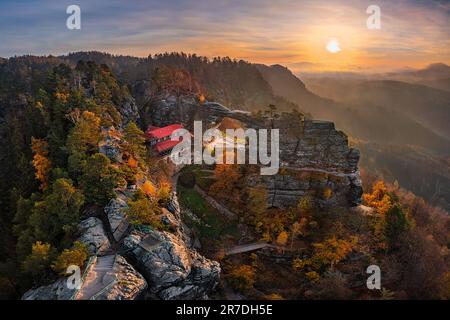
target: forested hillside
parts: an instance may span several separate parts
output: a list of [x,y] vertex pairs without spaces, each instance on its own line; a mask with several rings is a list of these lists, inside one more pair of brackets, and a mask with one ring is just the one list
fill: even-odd
[[[0,65],[0,77],[1,133],[2,137],[0,182],[1,192],[1,244],[2,265],[1,292],[3,297],[15,296],[30,286],[47,282],[58,273],[64,271],[67,263],[77,261],[81,265],[87,257],[86,249],[75,241],[78,234],[78,224],[82,217],[103,207],[111,198],[116,187],[133,178],[138,168],[113,165],[109,159],[98,151],[98,143],[104,138],[101,127],[124,127],[130,138],[125,137],[129,151],[136,159],[140,159],[138,143],[144,143],[131,139],[133,131],[143,134],[132,122],[126,123],[120,112],[122,106],[132,99],[126,86],[119,84],[106,66],[90,62],[79,62],[74,69],[55,58],[23,57],[11,59]],[[140,161],[140,166],[145,166],[145,161]]]
[[130,85],[138,103],[145,104],[144,98],[150,93],[146,91],[150,82],[162,77],[167,73],[178,71],[187,72],[197,84],[199,89],[206,99],[219,102],[233,109],[239,109],[251,111],[264,108],[269,104],[274,104],[281,110],[289,111],[298,108],[295,104],[275,95],[270,85],[263,77],[254,65],[242,60],[234,60],[227,57],[218,57],[211,60],[194,54],[176,53],[169,53],[159,54],[145,58],[140,58],[121,56],[113,56],[97,52],[79,52],[60,57],[60,58],[75,64],[78,60],[91,61],[108,64],[121,81]]

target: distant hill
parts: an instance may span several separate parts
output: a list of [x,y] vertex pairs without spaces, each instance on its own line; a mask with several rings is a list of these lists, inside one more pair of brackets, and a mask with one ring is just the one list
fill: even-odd
[[405,69],[384,73],[363,73],[334,71],[314,72],[302,72],[301,77],[305,83],[312,79],[335,79],[344,81],[345,80],[395,80],[415,84],[425,85],[433,88],[448,91],[450,91],[450,66],[443,63],[434,63],[422,69],[403,68]]
[[396,80],[410,83],[415,84],[420,84],[424,85],[441,90],[450,91],[450,66],[443,63],[435,63],[430,65],[423,69],[415,70],[410,70],[395,72],[388,73],[375,76],[379,79],[385,79]]
[[450,66],[443,63],[435,63],[430,65],[423,69],[400,72],[387,74],[392,77],[405,78],[409,78],[419,80],[426,80],[443,79],[450,78]]
[[389,80],[364,80],[348,79],[316,78],[318,79],[307,79],[307,86],[315,93],[346,105],[351,106],[359,111],[371,109],[379,107],[384,109],[389,112],[395,112],[400,114],[404,117],[416,122],[434,133],[446,139],[450,139],[450,128],[448,124],[450,120],[450,92],[445,91],[418,84],[413,84],[399,81]]

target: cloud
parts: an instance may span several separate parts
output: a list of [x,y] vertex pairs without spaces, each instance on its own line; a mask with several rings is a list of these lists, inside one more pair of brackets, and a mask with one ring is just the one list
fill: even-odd
[[[53,1],[47,0],[0,1],[0,57],[23,54],[60,54],[78,50],[100,50],[142,56],[163,51],[177,51],[194,52],[207,56],[226,55],[255,62],[285,64],[298,69],[344,69],[354,65],[355,70],[366,65],[390,67],[404,62],[414,66],[422,65],[437,60],[450,63],[450,29],[448,23],[450,16],[450,4],[445,1],[405,0],[396,2],[384,0],[377,1],[382,11],[382,30],[370,31],[365,28],[367,1],[359,0],[340,1],[334,0],[275,0],[180,0],[162,1],[78,0],[82,11],[82,30],[70,31],[65,28],[66,7],[74,2],[70,0]],[[324,49],[325,42],[331,37],[339,37],[343,51],[331,59]]]

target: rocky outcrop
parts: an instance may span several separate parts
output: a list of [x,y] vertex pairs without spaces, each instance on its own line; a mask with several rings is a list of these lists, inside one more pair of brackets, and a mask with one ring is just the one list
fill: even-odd
[[313,168],[331,172],[352,173],[358,171],[359,151],[349,147],[347,136],[341,131],[336,130],[332,122],[316,120],[305,120],[301,121],[293,119],[289,114],[284,114],[280,119],[274,120],[272,126],[280,129],[280,159],[283,167],[306,168]]
[[115,278],[113,285],[109,286],[100,294],[96,296],[96,300],[134,300],[143,295],[147,287],[147,283],[143,276],[134,269],[122,256],[118,255],[115,260],[115,263],[113,269],[113,273]]
[[220,272],[221,270],[218,262],[207,259],[196,251],[190,251],[192,265],[190,274],[180,283],[176,286],[171,286],[160,291],[158,296],[165,300],[178,300],[201,299],[208,299],[208,293],[212,292],[217,285],[219,281]]
[[99,146],[99,152],[103,154],[108,157],[111,161],[116,162],[120,162],[122,155],[119,144],[120,144],[120,135],[113,126],[108,128],[102,128],[102,135],[104,138],[100,141]]
[[22,297],[22,300],[70,300],[76,289],[69,289],[67,285],[67,279],[62,278],[51,284],[46,286],[42,286],[35,289],[28,290]]
[[167,96],[163,97],[155,102],[151,109],[151,117],[152,125],[161,127],[175,123],[182,123],[186,125],[192,122],[194,118],[197,109],[199,105],[194,98],[189,97],[185,97],[177,99],[175,96]]
[[98,218],[94,217],[90,217],[79,224],[79,229],[82,235],[78,240],[82,242],[87,245],[88,249],[90,253],[95,255],[104,253],[106,251],[110,248],[110,243],[104,229],[102,221]]
[[[93,292],[100,291],[95,296],[95,300],[133,300],[139,298],[145,291],[147,284],[144,278],[122,257],[118,255],[115,259],[114,265],[111,273],[104,276],[102,280],[105,283]],[[51,284],[27,291],[23,296],[21,300],[68,300],[74,297],[78,299],[84,287],[77,293],[75,289],[69,289],[67,285],[67,278],[61,278]],[[91,296],[86,298],[93,298]]]
[[136,123],[139,118],[140,118],[138,108],[134,98],[130,95],[129,95],[121,105],[119,109],[119,111],[122,117],[122,120],[123,124],[127,124],[128,122],[132,121]]
[[267,186],[269,196],[268,201],[269,206],[280,207],[295,206],[300,197],[307,195],[319,206],[352,206],[359,203],[362,192],[361,182],[358,169],[359,151],[348,146],[347,136],[341,131],[336,130],[332,122],[313,120],[299,120],[288,114],[284,114],[271,122],[272,128],[280,128],[280,170],[277,175],[260,177],[259,179]]
[[194,250],[189,248],[180,237],[170,233],[153,230],[145,235],[134,231],[124,241],[125,247],[131,252],[130,254],[137,267],[147,280],[149,284],[149,291],[157,297],[161,299],[204,299],[215,288],[219,281],[220,270],[220,266],[218,262],[207,259]]
[[126,214],[126,210],[128,206],[125,200],[124,200],[119,197],[111,200],[105,208],[105,212],[107,216],[111,229],[111,231],[115,240],[119,241],[129,227],[129,223],[128,218]]
[[268,193],[267,204],[270,207],[285,208],[291,206],[296,206],[301,197],[307,196],[319,207],[342,206],[352,206],[359,203],[362,192],[361,182],[358,168],[359,154],[358,150],[349,147],[347,137],[343,132],[336,130],[332,122],[312,120],[300,120],[284,113],[282,116],[264,125],[280,129],[280,169],[278,174],[269,176],[252,175],[247,177],[249,186],[265,185]]
[[187,97],[177,98],[173,96],[167,96],[155,102],[151,110],[151,114],[152,124],[156,126],[164,126],[175,123],[182,123],[189,128],[192,124],[194,120],[202,120],[206,124],[213,124],[219,122],[225,117],[231,117],[248,122],[253,122],[252,118],[248,112],[237,110],[232,110],[216,102],[207,102],[199,104],[195,98]]
[[323,171],[305,170],[286,170],[279,174],[271,176],[252,175],[247,177],[247,182],[249,186],[254,186],[265,185],[267,192],[267,207],[283,208],[296,206],[301,197],[307,197],[313,201],[313,205],[320,207],[345,206],[355,203],[359,200],[360,195],[357,190],[361,187],[359,183],[359,176],[356,174],[346,174],[332,173]]

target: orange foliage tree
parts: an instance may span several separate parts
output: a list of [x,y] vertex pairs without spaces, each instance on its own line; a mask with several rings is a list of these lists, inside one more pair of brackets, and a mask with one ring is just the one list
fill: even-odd
[[389,211],[393,204],[392,198],[388,192],[386,185],[383,181],[377,181],[372,187],[372,193],[364,193],[362,197],[365,204],[376,209],[379,214],[385,214]]
[[145,194],[154,198],[157,196],[157,192],[156,188],[152,182],[148,180],[146,180],[142,185],[140,188]]
[[48,149],[49,145],[45,140],[32,137],[32,145],[31,147],[34,154],[33,158],[32,163],[35,169],[35,175],[36,179],[40,182],[40,189],[45,190],[48,185],[49,175],[51,168],[51,160],[48,159]]
[[334,236],[327,239],[323,242],[313,244],[314,249],[313,254],[311,258],[305,259],[299,259],[301,258],[294,259],[293,264],[294,269],[298,270],[302,270],[303,268],[308,267],[315,271],[321,270],[329,268],[333,270],[334,266],[346,258],[349,253],[353,250],[358,241],[358,237],[352,237],[348,240],[342,239],[338,239]]

